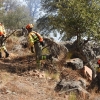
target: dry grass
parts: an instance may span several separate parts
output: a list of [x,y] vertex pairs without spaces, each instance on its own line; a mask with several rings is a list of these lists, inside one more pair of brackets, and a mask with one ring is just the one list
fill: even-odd
[[13,36],[9,37],[6,41],[6,45],[8,50],[11,51],[12,51],[12,48],[16,45],[18,44],[19,46],[18,38],[16,36]]
[[47,71],[45,72],[46,78],[47,78],[57,81],[59,80],[59,73],[51,73]]
[[69,94],[69,96],[68,100],[77,100],[76,94],[72,92]]
[[0,73],[0,78],[1,82],[0,80],[1,85],[0,83],[0,88],[4,86],[4,85],[12,80],[13,80],[13,78],[11,74],[5,71],[1,70]]
[[[78,96],[74,93],[72,91],[69,96],[64,94],[63,95],[59,95],[58,93],[54,91],[55,84],[59,81],[59,77],[69,79],[69,78],[73,80],[73,79],[77,79],[82,76],[76,71],[74,71],[68,68],[64,69],[64,70],[63,69],[63,61],[58,63],[52,67],[51,65],[48,70],[45,70],[45,75],[44,79],[42,78],[36,77],[35,75],[31,74],[32,75],[27,74],[28,72],[29,74],[29,66],[30,68],[31,66],[31,71],[35,69],[32,69],[32,68],[36,68],[35,64],[36,64],[33,60],[35,59],[34,55],[32,56],[28,50],[29,49],[22,49],[22,48],[19,50],[13,49],[14,46],[20,44],[19,39],[19,37],[13,36],[12,36],[7,39],[7,49],[12,53],[11,58],[8,62],[3,62],[2,60],[3,65],[5,69],[7,68],[4,66],[9,66],[9,70],[12,70],[15,69],[15,74],[11,74],[11,71],[9,72],[6,70],[0,70],[0,89],[3,89],[0,92],[0,100],[48,100],[46,99],[55,100],[83,100],[83,97],[81,96],[81,97],[82,99],[78,99],[80,96]],[[95,94],[95,90],[92,90],[90,99],[88,100],[94,100],[92,99],[100,94]],[[11,91],[8,93],[6,92],[6,93],[2,95],[2,91],[5,91],[7,90]],[[47,49],[44,49],[43,54],[49,53]],[[59,72],[54,73],[54,66],[56,70],[59,71]],[[23,69],[24,69],[26,68],[26,74],[25,74],[23,73]],[[21,74],[21,76],[18,76],[19,71]],[[62,58],[64,55],[61,54]],[[71,53],[70,55],[69,53],[69,59],[70,57]],[[17,57],[15,56],[17,53]],[[64,72],[61,72],[62,70]],[[62,73],[60,75],[60,72]],[[70,74],[70,78],[69,76]],[[29,54],[31,55],[28,55]],[[40,72],[41,74],[41,71]]]

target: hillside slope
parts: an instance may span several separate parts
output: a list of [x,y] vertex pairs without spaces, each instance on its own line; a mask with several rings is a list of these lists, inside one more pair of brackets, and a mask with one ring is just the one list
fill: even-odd
[[[36,65],[35,59],[35,55],[30,52],[27,48],[25,49],[22,48],[20,44],[20,39],[13,37],[14,38],[9,38],[7,41],[7,47],[11,57],[5,58],[0,59],[0,100],[76,100],[75,97],[75,95],[69,94],[71,95],[63,94],[56,93],[54,89],[56,85],[59,81],[59,74],[61,73],[55,73],[51,72],[50,73],[48,69],[44,70],[41,68],[43,70],[38,69]],[[71,69],[67,71],[67,73],[71,73],[71,77],[75,76],[77,79],[79,76],[79,74]],[[91,92],[91,95],[90,100],[95,100],[94,98],[99,96],[100,95],[93,92]],[[83,100],[82,97],[81,100]],[[3,54],[4,56],[4,53]]]

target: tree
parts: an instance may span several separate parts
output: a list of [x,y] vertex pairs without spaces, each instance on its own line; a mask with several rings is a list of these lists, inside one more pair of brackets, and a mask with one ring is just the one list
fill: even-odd
[[25,0],[26,4],[27,4],[27,8],[28,8],[30,12],[30,17],[31,15],[34,19],[35,22],[35,19],[37,19],[39,15],[40,11],[39,13],[40,5],[40,0]]
[[3,17],[4,10],[3,5],[3,3],[5,0],[2,1],[2,0],[0,2],[0,22],[2,22],[2,20],[1,20]]
[[4,18],[4,22],[6,27],[12,29],[17,28],[21,28],[25,26],[23,25],[27,25],[26,24],[31,22],[32,20],[32,18],[30,17],[28,12],[26,8],[25,10],[25,7],[17,7],[15,11],[9,11],[8,13]]
[[44,32],[44,31],[48,33],[49,32],[55,30],[62,34],[63,32],[64,36],[62,37],[68,40],[69,40],[76,36],[77,38],[77,44],[78,46],[80,42],[83,38],[84,37],[91,38],[89,37],[96,38],[100,37],[99,32],[100,34],[99,24],[100,26],[100,4],[100,0],[41,0],[42,6],[42,7],[46,13],[43,17],[38,19],[37,23],[38,28]]
[[[89,58],[91,59],[89,60],[87,59],[85,53],[84,55],[83,49],[84,45],[91,39],[100,39],[100,28],[99,30],[100,22],[100,0],[41,0],[42,7],[46,14],[42,17],[37,20],[37,26],[44,34],[44,32],[48,34],[49,33],[53,31],[57,31],[62,34],[63,34],[63,38],[61,39],[70,40],[75,37],[76,37],[76,41],[74,43],[74,49],[71,53],[73,58],[76,57],[83,59],[86,58],[84,62],[87,63],[89,63],[89,67],[92,69],[92,67],[90,61],[94,59]],[[87,38],[88,39],[84,41],[83,38]],[[95,73],[94,70],[93,73]],[[94,78],[94,75],[93,76]]]
[[28,8],[24,5],[21,5],[20,2],[19,2],[15,0],[6,0],[2,2],[2,7],[0,7],[2,10],[2,15],[0,17],[2,18],[0,19],[3,23],[4,21],[5,26],[7,27],[5,28],[13,29],[17,28],[21,28],[28,23],[29,23],[33,20],[31,16],[29,14],[29,10],[26,9]]

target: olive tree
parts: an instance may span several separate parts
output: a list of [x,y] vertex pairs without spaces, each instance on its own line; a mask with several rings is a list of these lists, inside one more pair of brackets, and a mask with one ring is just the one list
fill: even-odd
[[100,37],[99,32],[100,34],[99,24],[100,26],[100,0],[41,0],[42,8],[45,12],[45,15],[42,17],[38,19],[37,24],[39,25],[37,25],[40,30],[44,32],[44,31],[48,33],[51,31],[56,30],[60,33],[63,34],[64,34],[62,39],[66,39],[69,40],[73,38],[73,37],[77,37],[78,45],[83,37],[87,37],[88,38],[93,37],[91,38],[96,38]]

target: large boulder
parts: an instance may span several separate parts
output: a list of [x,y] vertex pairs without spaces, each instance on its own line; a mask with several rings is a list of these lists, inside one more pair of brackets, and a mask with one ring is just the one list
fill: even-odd
[[[60,74],[60,81],[57,83],[55,87],[55,91],[61,94],[65,93],[68,94],[73,93],[71,92],[77,93],[75,94],[79,96],[79,97],[83,96],[84,100],[85,100],[89,99],[87,98],[91,96],[90,95],[87,91],[86,88],[88,84],[88,82],[84,79],[83,79],[81,75],[80,75],[78,70],[75,71],[70,68],[65,68]],[[80,100],[79,98],[78,100]]]
[[[65,79],[60,80],[60,82],[58,82],[58,84],[56,85],[56,87],[55,87],[55,91],[60,92],[60,93],[67,93],[67,94],[71,92],[75,92],[76,93],[76,95],[80,95],[83,96],[84,100],[89,98],[89,95],[90,95],[86,90],[85,88],[86,88],[85,86],[87,85],[85,83],[83,80],[76,80],[74,81],[72,80],[72,81],[68,81]],[[84,95],[84,96],[83,96]]]
[[48,49],[48,50],[53,57],[58,59],[60,62],[64,63],[66,61],[68,53],[69,52],[67,48],[62,44],[58,43],[52,39],[47,37],[44,37],[44,41],[46,46],[43,48],[47,47]]
[[83,61],[82,60],[78,58],[73,58],[75,59],[71,59],[67,61],[66,60],[65,67],[71,67],[73,69],[82,69],[83,67]]
[[80,73],[83,77],[87,79],[87,81],[92,81],[92,71],[88,66],[84,66],[80,71]]

